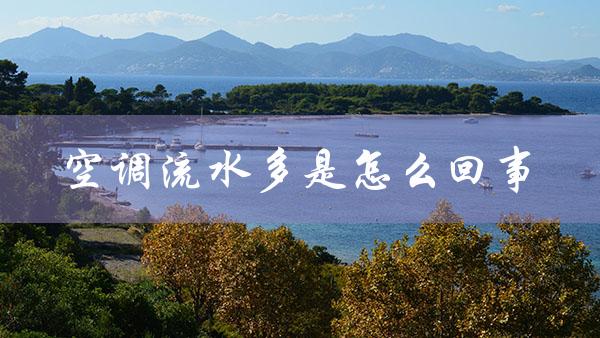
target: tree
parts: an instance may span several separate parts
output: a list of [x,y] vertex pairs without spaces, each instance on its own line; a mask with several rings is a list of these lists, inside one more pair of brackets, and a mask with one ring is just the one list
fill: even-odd
[[152,92],[153,98],[156,101],[163,101],[169,98],[171,95],[162,84],[158,84]]
[[[592,335],[591,331],[598,333],[598,302],[595,295],[600,288],[600,280],[589,258],[589,252],[583,243],[570,236],[563,235],[560,230],[560,223],[555,220],[545,220],[537,221],[532,218],[509,215],[501,220],[498,226],[508,236],[499,252],[490,254],[490,259],[493,269],[493,278],[483,299],[479,306],[473,308],[471,315],[476,324],[480,319],[479,328],[494,335],[539,336],[571,336],[575,334]],[[595,327],[586,327],[591,318]]]
[[0,60],[0,101],[5,100],[13,100],[18,98],[24,91],[26,82],[28,75],[25,71],[18,71],[18,65],[14,63],[9,60]]
[[74,90],[74,99],[81,104],[87,104],[90,100],[96,96],[96,91],[95,93],[96,85],[92,81],[92,80],[86,77],[80,77],[75,85]]
[[175,291],[179,300],[191,304],[199,325],[217,321],[232,325],[244,335],[269,337],[292,336],[327,336],[331,319],[334,313],[331,309],[331,301],[335,292],[328,278],[322,277],[321,268],[314,252],[303,242],[295,239],[287,227],[269,231],[258,228],[248,231],[245,225],[231,222],[216,222],[200,208],[176,206],[168,209],[162,223],[155,225],[152,231],[144,238],[143,245],[144,254],[142,260],[156,281],[163,282]]
[[64,84],[63,94],[62,94],[66,101],[69,102],[73,100],[74,98],[74,90],[75,88],[72,77],[68,77],[70,78],[66,80]]
[[511,92],[497,99],[495,105],[494,109],[496,112],[512,114],[525,114],[528,112],[524,111],[523,98],[523,94],[520,92]]
[[335,256],[328,252],[326,247],[322,246],[313,246],[312,250],[315,254],[317,259],[318,264],[332,264],[337,265],[341,264],[341,261]]
[[316,260],[315,254],[304,242],[295,239],[288,228],[282,227],[269,231],[259,228],[246,232],[245,227],[237,226],[228,228],[221,236],[216,248],[221,253],[217,258],[217,271],[219,271],[220,295],[218,311],[218,318],[233,325],[245,336],[276,337],[325,337],[330,335],[330,322],[334,314],[331,304],[335,291],[331,286],[329,279],[322,276],[320,266]]
[[20,127],[17,131],[10,131],[0,125],[0,159],[0,183],[2,187],[0,191],[0,220],[49,222],[55,219],[57,203],[60,189],[56,177],[52,171],[57,161],[57,154],[46,146],[47,142],[54,139],[55,129],[52,118],[28,117],[19,117]]
[[408,246],[408,238],[394,242],[389,248],[382,242],[373,250],[371,259],[365,250],[358,261],[351,265],[347,271],[341,298],[336,307],[341,313],[341,318],[334,321],[334,330],[341,336],[369,336],[394,337],[414,334],[418,336],[457,336],[470,334],[469,328],[464,328],[463,321],[468,310],[480,300],[485,282],[489,277],[487,265],[487,250],[492,237],[480,234],[475,228],[465,226],[461,218],[453,212],[449,203],[441,201],[436,209],[421,226],[412,246]]
[[[175,291],[179,301],[191,303],[199,325],[212,318],[216,309],[216,298],[219,293],[215,275],[211,268],[211,261],[213,257],[213,248],[222,231],[223,224],[211,223],[209,217],[201,208],[190,206],[186,208],[176,206],[167,210],[166,215],[161,223],[154,226],[151,232],[143,238],[143,255],[142,260],[149,272],[156,280],[164,283]],[[194,221],[208,220],[204,222],[194,222]]]
[[116,325],[122,332],[122,337],[164,337],[183,338],[199,336],[198,328],[190,307],[186,304],[182,304],[174,301],[172,291],[163,286],[157,286],[149,281],[137,284],[125,283],[118,284],[115,291],[110,296],[109,303]]
[[487,113],[492,111],[492,105],[489,100],[489,99],[486,95],[479,93],[474,93],[471,97],[471,99],[468,106],[469,110],[474,113]]
[[152,218],[149,209],[146,207],[143,208],[137,212],[136,217],[136,223],[143,224],[151,223],[150,222]]
[[12,262],[16,262],[9,273],[0,276],[0,309],[0,326],[5,326],[12,331],[20,331],[25,329],[43,332],[57,336],[103,337],[119,335],[119,331],[113,326],[110,310],[104,303],[104,295],[102,291],[94,282],[94,271],[87,269],[78,269],[70,259],[53,252],[37,248],[29,244],[18,243],[14,248]]
[[449,202],[441,201],[435,211],[422,224],[412,246],[408,242],[408,238],[395,242],[389,247],[382,242],[373,249],[371,257],[364,250],[358,261],[346,269],[341,298],[335,305],[342,315],[332,323],[336,334],[343,337],[371,336],[396,337],[411,335],[426,336],[597,336],[600,331],[600,304],[594,295],[599,291],[599,278],[589,258],[589,253],[582,243],[560,233],[560,224],[556,221],[541,221],[515,216],[506,217],[497,226],[508,235],[499,252],[489,253],[490,235],[482,235],[474,228],[465,226],[460,216],[454,213]]
[[196,101],[201,101],[207,93],[204,89],[199,88],[197,89],[192,90],[191,95],[193,100]]

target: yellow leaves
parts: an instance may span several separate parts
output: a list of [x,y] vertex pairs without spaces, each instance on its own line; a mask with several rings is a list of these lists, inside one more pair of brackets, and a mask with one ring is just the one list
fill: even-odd
[[[243,224],[227,222],[208,217],[201,208],[190,206],[184,208],[174,205],[167,213],[167,217],[150,232],[143,241],[144,255],[142,259],[150,274],[158,280],[168,284],[202,311],[197,312],[198,319],[203,320],[215,314],[221,321],[235,325],[240,332],[249,336],[279,337],[284,336],[320,336],[328,334],[330,321],[333,314],[331,308],[331,298],[334,294],[332,285],[321,276],[321,268],[316,264],[315,253],[302,241],[296,240],[288,228],[283,227],[270,231],[259,228],[248,231]],[[190,223],[183,220],[209,220],[203,223]]]
[[[375,246],[370,257],[365,250],[356,262],[346,269],[341,299],[334,305],[342,316],[333,322],[335,333],[342,337],[385,337],[442,335],[447,336],[500,336],[513,335],[536,336],[564,336],[579,332],[593,317],[594,294],[599,288],[599,280],[588,258],[588,252],[584,244],[560,233],[560,224],[554,220],[535,221],[532,217],[521,217],[514,215],[504,218],[498,226],[509,235],[500,252],[489,253],[490,235],[482,235],[474,228],[465,226],[458,216],[454,214],[447,203],[442,203],[422,226],[412,245],[400,240],[389,247],[380,243]],[[453,220],[444,224],[443,220]]]

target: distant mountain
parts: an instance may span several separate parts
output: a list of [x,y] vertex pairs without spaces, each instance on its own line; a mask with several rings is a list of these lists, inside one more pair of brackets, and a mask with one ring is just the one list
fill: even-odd
[[301,76],[296,70],[280,63],[248,54],[211,46],[200,40],[195,40],[183,44],[173,49],[158,53],[147,54],[143,57],[121,62],[121,69],[127,73],[150,74],[179,75],[233,76]]
[[44,29],[26,37],[7,40],[0,43],[0,58],[13,59],[29,72],[152,74],[176,75],[247,76],[328,77],[355,77],[411,79],[459,79],[492,80],[579,81],[600,80],[597,72],[600,67],[600,58],[589,58],[576,60],[526,61],[501,51],[491,52],[484,51],[478,47],[455,43],[451,44],[437,41],[425,36],[404,33],[390,36],[369,36],[361,34],[354,34],[342,40],[326,44],[304,43],[288,48],[275,48],[262,42],[250,43],[221,29],[197,40],[187,42],[170,36],[148,33],[129,39],[113,39],[101,36],[94,37],[70,28],[61,27]]
[[80,59],[85,59],[95,57],[121,49],[126,50],[151,52],[168,50],[179,45],[184,41],[173,37],[149,33],[130,39],[112,39],[105,37],[93,37],[70,28],[61,27],[59,28],[46,28],[27,37],[11,39],[0,43],[0,56],[13,59],[24,59],[36,61],[58,57],[70,57]]
[[254,47],[254,45],[223,30],[218,30],[198,40],[209,45],[214,47],[226,49],[238,52],[247,52],[251,51]]
[[600,69],[597,68],[589,64],[576,69],[569,72],[568,75],[573,77],[576,78],[600,79]]

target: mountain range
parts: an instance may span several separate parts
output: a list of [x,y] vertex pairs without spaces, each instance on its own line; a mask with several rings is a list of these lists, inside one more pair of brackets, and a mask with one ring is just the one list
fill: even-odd
[[29,72],[64,73],[194,75],[213,76],[302,77],[377,78],[425,80],[430,79],[448,80],[453,79],[541,81],[600,81],[600,57],[573,60],[527,61],[503,52],[487,52],[477,47],[457,43],[451,44],[437,41],[424,36],[405,33],[389,36],[369,36],[361,34],[354,34],[342,40],[326,44],[304,43],[288,48],[276,48],[261,42],[251,43],[222,30],[217,31],[197,40],[186,41],[170,36],[148,33],[129,39],[112,39],[104,36],[94,37],[66,27],[44,29],[26,37],[10,39],[0,43],[0,59],[9,58]]

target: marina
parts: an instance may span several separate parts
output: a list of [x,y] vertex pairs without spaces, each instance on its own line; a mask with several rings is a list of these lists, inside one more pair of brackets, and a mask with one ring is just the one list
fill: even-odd
[[[177,151],[188,150],[195,150],[199,151],[210,150],[242,150],[246,151],[250,150],[259,151],[275,151],[280,147],[288,151],[302,151],[313,152],[321,150],[322,146],[288,145],[247,144],[237,144],[233,143],[229,144],[224,143],[218,144],[202,144],[202,149],[198,148],[198,143],[192,144],[182,143],[179,138],[174,138],[174,141],[168,144],[160,137],[121,136],[83,136],[73,140],[67,140],[49,143],[49,147],[64,148],[89,148],[112,149],[124,149],[128,150],[135,149],[151,149]],[[156,147],[160,144],[160,149]]]

